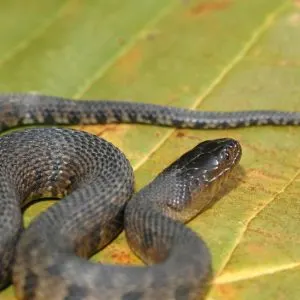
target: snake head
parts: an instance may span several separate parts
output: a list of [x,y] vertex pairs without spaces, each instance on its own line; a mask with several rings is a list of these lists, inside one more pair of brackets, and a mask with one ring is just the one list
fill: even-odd
[[174,216],[182,221],[187,221],[209,206],[212,201],[219,191],[222,185],[241,158],[242,151],[239,142],[233,139],[226,138],[204,141],[183,155],[166,169],[162,173],[166,175],[172,183],[172,187],[168,191],[167,203],[169,216]]
[[[208,183],[213,182],[226,173],[231,170],[237,165],[241,158],[242,150],[239,142],[233,139],[227,138],[223,138],[221,139],[206,141],[202,143],[195,147],[195,150],[198,150],[201,157],[200,160],[195,159],[195,163],[198,163],[198,168],[203,170],[203,177],[204,181]],[[196,148],[199,147],[199,149]]]
[[177,176],[180,176],[184,181],[188,181],[199,178],[204,183],[209,183],[215,181],[227,171],[230,170],[237,165],[241,157],[242,151],[239,142],[233,139],[227,138],[221,138],[223,139],[208,140],[201,143],[183,155],[168,168],[166,170],[177,170]]

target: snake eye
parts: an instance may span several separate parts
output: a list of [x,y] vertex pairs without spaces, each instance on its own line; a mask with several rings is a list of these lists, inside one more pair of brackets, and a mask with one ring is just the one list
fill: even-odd
[[229,152],[225,152],[225,158],[226,160],[230,160],[231,156]]
[[223,155],[222,159],[223,157],[223,160],[229,161],[231,158],[231,153],[228,151],[224,151],[222,157]]

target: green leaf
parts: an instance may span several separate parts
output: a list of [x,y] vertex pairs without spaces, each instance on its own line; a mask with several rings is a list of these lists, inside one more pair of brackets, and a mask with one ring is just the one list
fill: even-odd
[[[75,98],[122,99],[207,110],[269,109],[300,110],[300,38],[300,1],[269,0],[155,1],[151,0],[103,1],[39,1],[35,0],[25,1],[12,0],[0,2],[1,33],[0,58],[0,91],[32,91]],[[300,202],[300,127],[266,127],[231,130],[176,130],[151,126],[109,125],[76,127],[102,136],[111,141],[125,152],[135,169],[137,190],[149,182],[157,173],[183,153],[203,140],[229,136],[239,140],[244,148],[241,164],[246,176],[237,179],[239,184],[210,209],[192,221],[189,226],[202,236],[211,249],[214,263],[215,278],[208,300],[233,299],[300,299],[300,233],[299,224]],[[122,235],[92,260],[111,263],[141,264],[130,251]],[[41,203],[30,208],[25,215],[26,223],[51,203]],[[9,288],[0,294],[0,300],[14,299],[13,290]]]

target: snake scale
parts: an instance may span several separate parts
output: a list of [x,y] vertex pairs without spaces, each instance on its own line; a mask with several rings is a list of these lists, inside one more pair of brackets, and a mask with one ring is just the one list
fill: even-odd
[[[18,299],[30,299],[85,300],[108,299],[136,300],[141,299],[197,299],[205,294],[211,277],[211,259],[209,251],[202,239],[183,224],[206,208],[241,157],[241,146],[236,140],[225,138],[202,142],[186,153],[164,170],[150,183],[137,193],[133,193],[134,183],[133,170],[123,153],[110,143],[96,136],[80,131],[52,127],[27,129],[2,136],[0,142],[0,289],[4,288],[13,280]],[[185,128],[230,128],[260,125],[300,125],[300,112],[260,111],[218,112],[195,111],[173,107],[118,101],[72,100],[34,94],[0,94],[0,132],[24,125],[55,125],[121,123],[140,123]],[[124,226],[129,246],[148,266],[123,266],[94,264],[85,259],[101,249],[120,233]],[[34,220],[27,229],[23,231],[22,208],[32,200],[44,197],[64,198]]]

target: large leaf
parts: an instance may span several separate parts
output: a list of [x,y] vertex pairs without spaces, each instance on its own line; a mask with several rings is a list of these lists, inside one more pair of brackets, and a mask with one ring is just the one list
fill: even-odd
[[[154,0],[100,1],[60,0],[44,1],[30,0],[25,2],[18,0],[0,2],[1,33],[0,58],[0,91],[32,91],[77,98],[96,98],[127,99],[207,110],[272,109],[300,110],[300,37],[300,16],[299,1],[290,2],[285,0],[248,0],[164,1]],[[212,252],[216,278],[207,299],[299,299],[300,257],[300,153],[299,128],[281,127],[248,128],[236,130],[211,131],[199,130],[176,130],[151,126],[110,125],[106,126],[82,126],[81,129],[101,135],[114,143],[126,153],[135,168],[137,189],[151,180],[161,169],[200,141],[225,136],[239,139],[243,147],[243,156],[241,164],[246,176],[239,178],[239,185],[230,191],[224,198],[189,224],[208,244]],[[140,263],[129,250],[123,234],[117,240],[92,259],[98,261],[120,263]],[[25,213],[26,223],[49,204],[43,203],[32,207]],[[0,300],[15,299],[10,288],[0,294]]]

